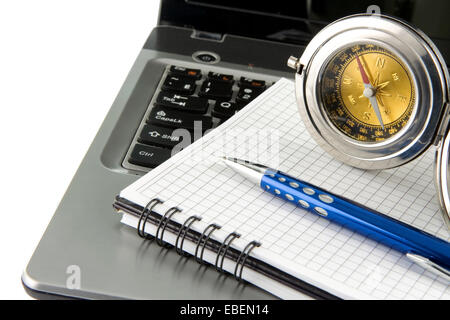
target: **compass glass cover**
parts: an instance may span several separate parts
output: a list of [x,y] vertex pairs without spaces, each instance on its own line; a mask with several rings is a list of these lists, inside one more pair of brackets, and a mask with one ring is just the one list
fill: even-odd
[[323,70],[320,80],[320,96],[323,108],[330,121],[340,132],[357,141],[371,143],[383,141],[395,136],[405,127],[411,119],[416,99],[414,80],[409,70],[399,57],[383,47],[373,44],[357,44],[345,48],[334,54]]

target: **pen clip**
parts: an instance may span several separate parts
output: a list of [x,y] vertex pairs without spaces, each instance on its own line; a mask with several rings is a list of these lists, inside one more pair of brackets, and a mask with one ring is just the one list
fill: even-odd
[[429,271],[439,276],[444,278],[448,281],[450,282],[450,271],[434,262],[422,256],[415,254],[411,253],[407,253],[406,255],[408,259],[424,268]]

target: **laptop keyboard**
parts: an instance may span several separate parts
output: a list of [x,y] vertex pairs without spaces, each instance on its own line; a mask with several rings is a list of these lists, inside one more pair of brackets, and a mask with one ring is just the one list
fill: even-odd
[[[176,153],[174,148],[178,151],[190,144],[207,130],[213,129],[228,119],[263,92],[270,84],[264,80],[247,78],[236,74],[223,74],[206,70],[192,69],[172,65],[167,66],[159,85],[126,155],[122,164],[125,168],[140,171],[148,171],[162,163]],[[175,129],[186,129],[181,131]]]

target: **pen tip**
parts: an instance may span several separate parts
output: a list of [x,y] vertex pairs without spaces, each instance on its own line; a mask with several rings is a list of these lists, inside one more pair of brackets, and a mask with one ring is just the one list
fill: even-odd
[[234,158],[229,157],[225,156],[219,156],[218,159],[224,161],[229,161],[236,162],[236,159]]

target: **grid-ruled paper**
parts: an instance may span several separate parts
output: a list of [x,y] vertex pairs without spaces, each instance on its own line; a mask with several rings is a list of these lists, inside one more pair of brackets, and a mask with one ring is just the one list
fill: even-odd
[[[293,82],[282,79],[234,117],[193,145],[176,155],[123,191],[120,195],[143,205],[152,198],[156,197],[174,204],[183,209],[180,221],[193,214],[202,216],[204,225],[214,222],[220,225],[224,235],[234,231],[242,234],[241,243],[257,240],[263,244],[260,248],[255,248],[252,254],[272,264],[301,278],[306,279],[339,296],[352,298],[369,297],[384,299],[450,299],[450,289],[447,282],[412,263],[398,252],[296,207],[265,192],[226,167],[210,155],[223,155],[251,160],[266,158],[265,164],[278,163],[280,170],[330,191],[344,196],[449,241],[449,234],[441,216],[433,180],[434,150],[430,150],[419,159],[399,168],[381,171],[365,171],[342,164],[320,149],[306,131],[297,110]],[[239,139],[246,135],[254,137],[254,133],[260,131],[278,141],[276,149],[265,141],[242,143],[233,143],[233,138],[224,145],[223,136]]]

